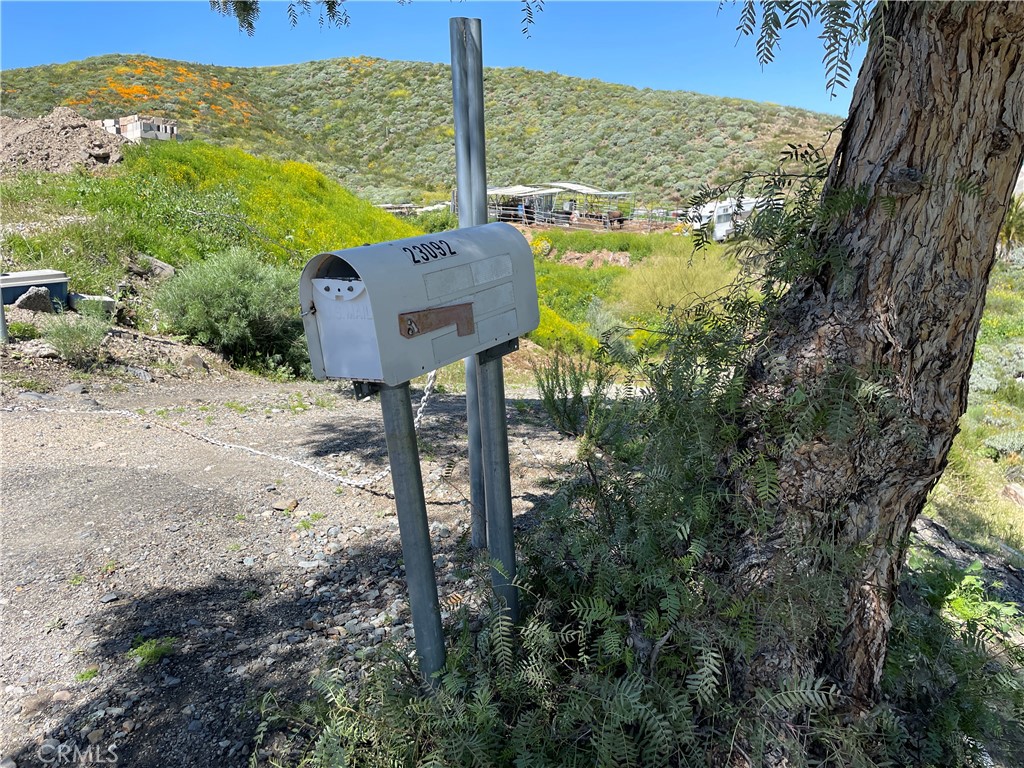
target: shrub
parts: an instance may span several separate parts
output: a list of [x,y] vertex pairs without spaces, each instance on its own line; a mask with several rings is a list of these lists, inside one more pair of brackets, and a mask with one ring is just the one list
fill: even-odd
[[8,335],[10,340],[15,341],[26,341],[35,339],[40,337],[40,331],[34,324],[26,322],[15,321],[8,324]]
[[298,274],[289,268],[262,263],[257,255],[245,249],[233,248],[183,270],[161,288],[156,297],[156,304],[164,322],[172,331],[220,352],[235,364],[263,371],[285,367],[294,374],[301,374],[309,367],[298,303]]
[[417,215],[410,221],[416,226],[420,228],[426,233],[433,233],[456,229],[458,228],[458,217],[452,211],[446,210],[429,211]]
[[669,244],[662,244],[651,258],[625,272],[616,282],[614,292],[627,314],[646,318],[661,317],[669,306],[684,309],[722,290],[736,279],[737,270],[722,253],[719,246],[713,244],[701,253],[693,254],[691,238],[674,237]]
[[597,341],[578,326],[562,317],[558,313],[546,306],[540,305],[540,323],[537,329],[527,334],[527,338],[545,349],[575,352],[593,352],[597,347]]
[[1002,456],[1014,454],[1024,454],[1024,431],[1014,430],[1013,431],[1003,432],[985,439],[983,445],[996,451]]
[[568,435],[578,436],[583,434],[587,418],[587,405],[584,393],[592,374],[590,363],[580,362],[557,351],[545,360],[532,366],[542,404],[558,431]]
[[590,253],[603,250],[628,252],[632,262],[640,261],[654,252],[655,242],[649,235],[625,232],[596,232],[552,229],[537,237],[550,243],[546,251],[556,253],[571,251],[582,253]]
[[111,327],[109,320],[100,313],[77,314],[73,313],[61,313],[46,329],[44,337],[58,353],[60,357],[76,368],[90,369],[97,363],[102,343]]

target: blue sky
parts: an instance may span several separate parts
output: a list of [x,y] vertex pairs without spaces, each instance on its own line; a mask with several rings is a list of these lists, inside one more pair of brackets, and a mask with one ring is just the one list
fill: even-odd
[[[288,26],[285,2],[264,2],[254,38],[239,32],[235,21],[214,14],[205,0],[174,2],[52,2],[1,0],[0,5],[0,66],[4,69],[71,61],[108,53],[144,54],[200,63],[237,66],[264,66],[357,55],[391,59],[450,63],[448,19],[455,16],[481,18],[485,67],[515,66],[654,89],[679,90],[777,103],[845,116],[851,94],[841,89],[833,100],[826,91],[821,44],[813,30],[787,30],[775,62],[761,68],[756,59],[753,40],[737,35],[738,6],[727,3],[720,12],[718,2],[581,2],[548,0],[528,38],[522,34],[522,8],[518,1],[462,2],[419,0],[400,5],[396,0],[349,0],[350,28],[319,28],[316,18],[301,18],[296,29]],[[854,73],[859,69],[861,50],[855,59]]]

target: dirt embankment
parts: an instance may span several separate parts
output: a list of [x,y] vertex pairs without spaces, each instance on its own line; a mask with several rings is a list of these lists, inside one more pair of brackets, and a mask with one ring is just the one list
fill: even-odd
[[28,171],[59,173],[67,173],[79,168],[94,170],[122,161],[121,147],[128,141],[121,136],[110,134],[68,107],[57,107],[48,115],[33,119],[22,119],[0,116],[0,175],[11,175]]

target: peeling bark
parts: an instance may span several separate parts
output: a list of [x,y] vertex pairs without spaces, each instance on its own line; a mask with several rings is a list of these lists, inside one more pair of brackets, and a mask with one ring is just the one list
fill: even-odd
[[[847,582],[847,622],[836,658],[809,658],[793,650],[781,668],[830,672],[843,689],[854,712],[866,710],[877,700],[896,588],[912,524],[944,468],[959,419],[966,407],[968,379],[999,231],[1024,154],[1024,3],[890,3],[886,8],[886,32],[898,41],[888,62],[879,43],[872,42],[854,91],[849,118],[829,173],[826,190],[858,188],[867,191],[868,204],[818,234],[823,249],[839,247],[844,263],[841,275],[827,268],[791,287],[766,352],[751,371],[754,396],[779,398],[842,367],[866,379],[885,382],[913,430],[901,429],[893,419],[876,434],[864,429],[838,444],[821,437],[782,451],[778,467],[781,491],[777,529],[767,542],[750,542],[734,572],[749,584],[767,562],[782,562],[784,542],[831,525],[834,539],[846,551],[864,553],[857,572]],[[783,670],[765,665],[755,676],[777,680]],[[772,653],[776,668],[784,660]]]

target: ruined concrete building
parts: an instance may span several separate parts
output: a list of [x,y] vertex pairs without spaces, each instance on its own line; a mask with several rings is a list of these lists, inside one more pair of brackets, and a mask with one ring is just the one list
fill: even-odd
[[119,135],[135,143],[141,143],[142,139],[171,140],[177,138],[177,121],[168,119],[135,114],[118,118],[94,121],[95,124],[112,134]]

